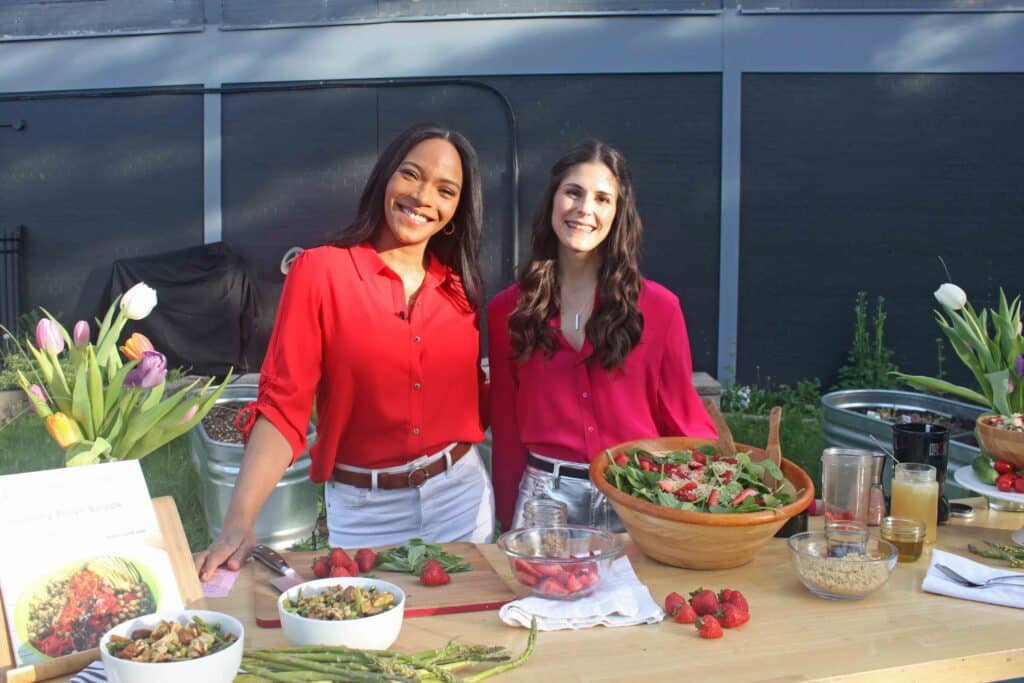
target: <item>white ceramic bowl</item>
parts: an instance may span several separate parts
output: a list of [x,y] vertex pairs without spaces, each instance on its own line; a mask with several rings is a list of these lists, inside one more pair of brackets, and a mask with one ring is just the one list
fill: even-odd
[[[222,613],[203,610],[179,610],[150,614],[128,620],[111,629],[102,637],[99,647],[107,678],[110,683],[178,683],[188,681],[207,683],[231,683],[238,673],[243,651],[244,627],[237,619]],[[134,631],[141,628],[152,629],[162,620],[169,621],[174,620],[183,625],[192,621],[192,616],[197,616],[210,625],[219,624],[223,632],[235,634],[238,639],[226,648],[209,655],[188,661],[150,663],[136,662],[115,657],[108,652],[107,645],[112,635],[127,637]]]
[[[278,598],[278,611],[283,632],[291,646],[311,646],[315,645],[338,646],[366,649],[384,650],[394,643],[400,632],[404,616],[405,592],[396,585],[379,579],[351,577],[336,577],[310,581],[291,588]],[[304,596],[319,594],[331,586],[355,586],[362,589],[375,588],[379,591],[392,593],[396,600],[396,606],[382,613],[357,619],[332,621],[303,617],[284,609],[284,600],[296,600],[300,589]]]

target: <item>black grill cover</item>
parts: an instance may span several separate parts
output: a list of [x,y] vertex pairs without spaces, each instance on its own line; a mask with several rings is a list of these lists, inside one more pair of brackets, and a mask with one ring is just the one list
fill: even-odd
[[256,329],[259,307],[257,291],[247,273],[243,260],[221,242],[176,251],[116,261],[113,266],[104,312],[113,300],[141,280],[157,291],[158,305],[146,319],[129,322],[121,341],[131,332],[141,332],[149,338],[156,349],[167,356],[169,367],[184,366],[195,374],[224,376],[232,366],[237,373],[249,371],[247,354]]

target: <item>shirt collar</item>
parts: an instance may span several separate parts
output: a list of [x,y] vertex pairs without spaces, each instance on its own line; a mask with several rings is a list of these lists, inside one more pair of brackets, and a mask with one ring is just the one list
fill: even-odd
[[[370,242],[366,241],[351,248],[350,252],[358,275],[363,281],[376,274],[380,274],[384,272],[394,273],[381,258]],[[443,284],[449,281],[460,282],[460,278],[445,264],[428,252],[428,263],[426,275],[426,279],[436,286]]]

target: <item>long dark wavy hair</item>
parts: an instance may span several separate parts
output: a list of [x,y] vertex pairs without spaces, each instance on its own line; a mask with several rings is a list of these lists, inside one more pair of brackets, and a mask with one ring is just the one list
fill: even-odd
[[429,253],[453,270],[461,282],[461,287],[449,285],[449,294],[457,299],[464,298],[472,310],[479,310],[482,300],[482,277],[479,259],[479,247],[482,229],[482,187],[477,155],[469,140],[459,132],[428,123],[412,126],[398,135],[380,155],[372,170],[361,195],[356,216],[329,244],[340,247],[352,247],[371,239],[384,223],[384,202],[386,187],[390,179],[410,151],[420,142],[436,138],[447,140],[456,148],[461,160],[463,179],[459,202],[452,220],[455,227],[454,235],[445,235],[443,231],[434,235],[426,247]]
[[532,259],[522,269],[519,278],[520,291],[517,305],[509,319],[511,345],[516,358],[523,362],[537,349],[542,349],[551,357],[558,346],[557,334],[549,322],[560,311],[560,288],[558,264],[558,239],[552,227],[553,197],[573,166],[595,161],[604,164],[616,178],[618,186],[616,214],[608,236],[599,247],[601,259],[598,303],[585,328],[585,333],[595,350],[587,362],[597,360],[603,368],[608,370],[620,367],[629,353],[639,342],[644,325],[643,316],[637,306],[642,280],[637,263],[643,224],[636,207],[631,175],[625,158],[614,148],[598,140],[588,140],[573,148],[553,165],[548,184],[535,210],[532,220]]

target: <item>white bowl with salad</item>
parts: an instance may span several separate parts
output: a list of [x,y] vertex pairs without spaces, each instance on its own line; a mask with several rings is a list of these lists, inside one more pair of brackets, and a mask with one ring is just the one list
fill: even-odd
[[393,644],[401,631],[406,600],[404,591],[395,584],[378,579],[354,577],[336,577],[314,580],[298,585],[283,593],[278,599],[278,610],[283,632],[291,646],[344,646],[353,648],[383,650]]
[[204,610],[180,610],[149,614],[126,621],[111,629],[102,637],[99,647],[107,678],[110,683],[179,683],[183,681],[210,683],[227,683],[233,681],[238,673],[243,651],[244,628],[240,621],[226,614]]

